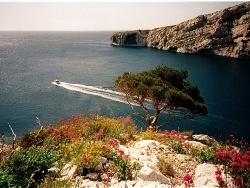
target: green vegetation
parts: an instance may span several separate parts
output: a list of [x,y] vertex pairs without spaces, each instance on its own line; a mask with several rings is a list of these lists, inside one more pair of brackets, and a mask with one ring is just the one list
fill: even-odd
[[[11,155],[11,150],[9,150],[9,154],[1,164],[0,171],[0,187],[63,187],[61,186],[73,187],[78,183],[77,176],[82,177],[89,173],[96,171],[96,167],[104,157],[109,165],[102,171],[108,175],[106,181],[109,182],[112,177],[116,177],[119,181],[126,180],[135,180],[138,174],[139,166],[137,162],[132,162],[129,155],[119,148],[120,144],[125,145],[130,145],[137,141],[142,139],[155,140],[166,146],[172,150],[174,154],[185,154],[191,156],[190,160],[200,163],[206,162],[218,165],[218,170],[223,163],[225,169],[221,169],[233,177],[237,186],[249,184],[250,162],[250,157],[249,144],[241,140],[238,140],[232,137],[225,143],[219,143],[214,141],[202,148],[195,147],[185,142],[193,136],[191,131],[182,133],[174,130],[170,131],[154,131],[149,129],[145,131],[138,131],[132,120],[128,117],[110,118],[98,115],[93,113],[89,118],[83,115],[72,116],[68,119],[61,119],[54,125],[50,125],[39,130],[30,133],[17,143],[15,152]],[[159,153],[158,158],[158,169],[165,175],[175,179],[176,173],[174,166],[178,166],[177,161],[170,159],[167,153]],[[60,175],[56,174],[51,173],[49,169],[53,167],[59,168],[59,174],[65,165],[71,163],[77,166],[77,170],[72,178],[60,180]],[[226,185],[226,180],[220,179],[221,177],[218,171],[216,176],[220,185]],[[191,181],[193,176],[185,174],[185,180]]]
[[108,171],[110,171],[112,176],[117,176],[119,180],[131,180],[135,178],[138,166],[137,163],[132,163],[128,157],[122,151],[118,149],[119,144],[125,144],[134,139],[137,131],[136,127],[129,117],[109,118],[98,115],[93,112],[92,113],[89,118],[81,114],[76,116],[73,116],[66,120],[64,119],[59,120],[55,125],[49,125],[46,127],[28,134],[23,137],[17,144],[16,148],[20,148],[12,154],[10,149],[8,154],[5,154],[5,160],[1,163],[0,174],[0,187],[36,187],[40,185],[42,187],[46,185],[50,187],[61,185],[54,177],[49,174],[49,168],[56,167],[61,170],[68,163],[72,163],[77,166],[77,176],[86,173],[94,171],[97,163],[101,157],[106,157],[110,163]]
[[[144,71],[143,72],[134,74],[126,72],[115,81],[115,87],[121,92],[125,94],[126,100],[132,110],[133,114],[137,115],[146,121],[148,127],[157,128],[157,122],[160,116],[160,115],[164,115],[166,120],[165,124],[182,119],[191,118],[196,114],[207,115],[207,108],[204,99],[201,95],[197,87],[186,80],[188,75],[187,71],[174,69],[164,66],[157,66],[154,70]],[[142,110],[137,110],[137,108],[133,106],[134,103],[140,106]]]
[[175,173],[173,166],[173,163],[168,161],[166,158],[162,157],[158,157],[158,161],[159,161],[157,165],[157,166],[162,174],[166,176],[174,177]]

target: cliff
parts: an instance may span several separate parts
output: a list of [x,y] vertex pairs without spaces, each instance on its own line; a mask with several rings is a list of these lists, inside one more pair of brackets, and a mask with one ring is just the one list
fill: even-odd
[[131,46],[148,47],[177,52],[182,53],[202,53],[238,58],[250,58],[250,2],[246,2],[220,11],[209,14],[199,16],[193,19],[188,20],[176,25],[157,28],[150,30],[143,30],[114,33],[110,39],[110,44],[118,46]]

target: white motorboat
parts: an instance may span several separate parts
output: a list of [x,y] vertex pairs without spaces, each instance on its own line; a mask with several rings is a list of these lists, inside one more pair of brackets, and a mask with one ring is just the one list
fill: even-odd
[[59,80],[55,80],[53,81],[57,84],[60,84],[60,81]]

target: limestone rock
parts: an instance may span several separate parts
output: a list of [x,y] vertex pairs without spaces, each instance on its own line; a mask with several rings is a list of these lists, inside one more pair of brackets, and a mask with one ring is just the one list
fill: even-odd
[[84,179],[86,180],[82,180],[80,185],[79,188],[91,188],[89,187],[94,188],[106,188],[107,186],[101,182],[93,181],[92,181],[88,179]]
[[142,30],[144,31],[139,30],[138,31],[120,32],[115,34],[111,36],[110,40],[112,41],[112,45],[119,46],[131,46],[144,47],[146,46],[146,42],[148,31]]
[[123,32],[118,32],[113,34],[110,39],[110,44],[118,46],[138,46],[143,47],[143,46],[182,53],[196,53],[209,54],[239,58],[250,58],[250,2],[246,2],[235,6],[209,14],[201,15],[194,18],[175,25],[152,29],[153,30],[143,30]]
[[200,148],[200,149],[208,147],[206,145],[196,141],[190,141],[186,140],[184,143],[184,144],[188,144],[195,148]]
[[170,188],[171,186],[154,181],[147,181],[140,180],[136,181],[126,181],[126,182],[124,181],[118,182],[114,184],[113,184],[108,188]]
[[142,167],[142,168],[139,173],[140,173],[139,176],[140,179],[146,181],[153,181],[160,182],[162,184],[171,184],[170,179],[163,175],[159,170],[153,169],[149,167]]
[[[219,187],[219,186],[216,180],[215,172],[217,169],[215,165],[211,164],[208,164],[205,163],[197,165],[195,172],[194,183],[195,187],[204,187],[208,188]],[[232,179],[228,174],[227,177],[227,182],[229,187],[233,187],[232,180]],[[226,179],[226,177],[224,173],[222,173],[222,177],[225,181]]]
[[215,139],[208,136],[209,135],[199,134],[195,134],[197,135],[192,135],[192,138],[196,141],[198,141],[204,144],[209,145],[213,143],[218,143]]
[[63,168],[61,172],[61,176],[64,177],[68,178],[72,178],[77,168],[77,166],[72,163],[67,163],[69,164],[66,164]]

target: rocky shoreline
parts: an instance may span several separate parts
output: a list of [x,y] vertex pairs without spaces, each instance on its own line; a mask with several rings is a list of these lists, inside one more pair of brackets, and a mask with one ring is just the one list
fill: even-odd
[[116,46],[128,46],[147,47],[176,52],[181,53],[192,53],[209,54],[229,57],[238,58],[250,58],[250,2],[247,2],[219,11],[209,14],[197,16],[196,18],[185,21],[179,24],[175,25],[152,29],[153,30],[140,30],[114,33],[110,38],[110,44]]

